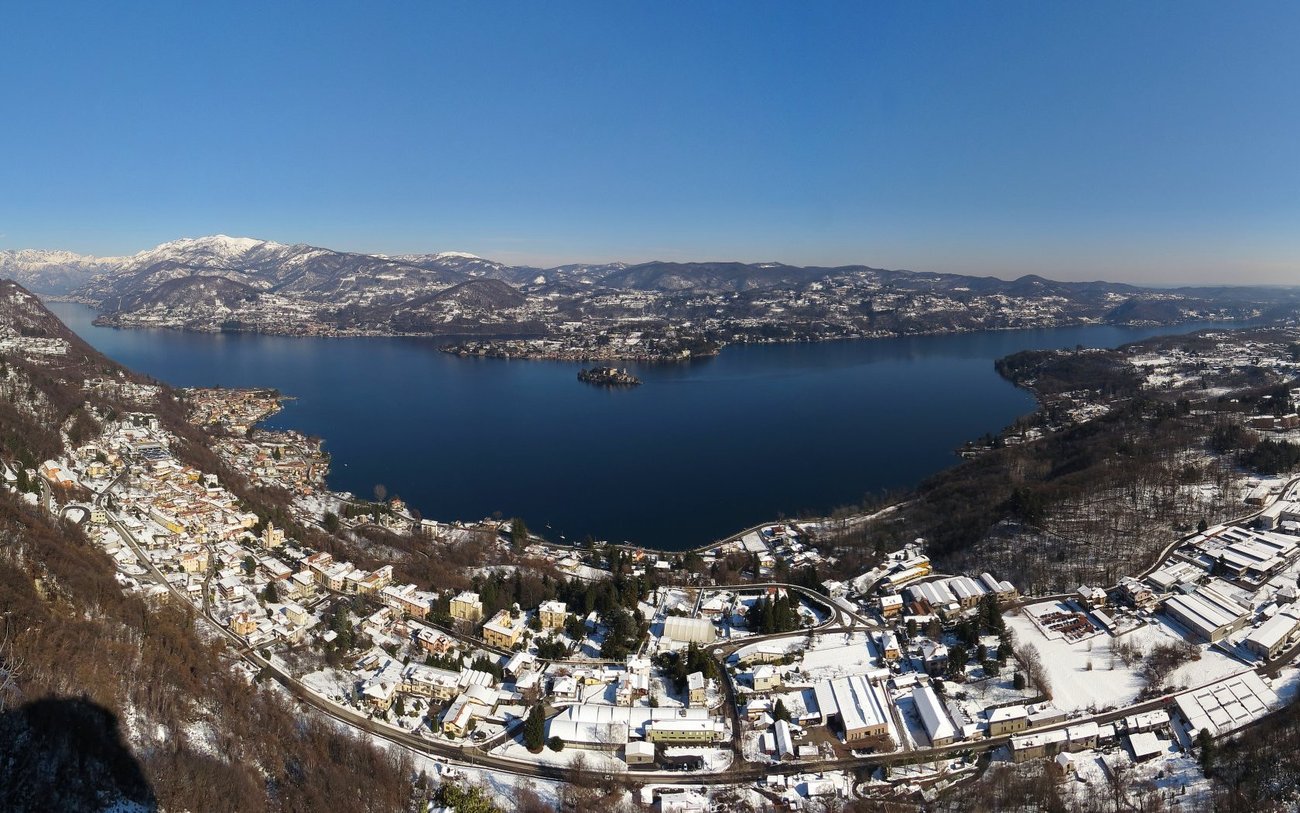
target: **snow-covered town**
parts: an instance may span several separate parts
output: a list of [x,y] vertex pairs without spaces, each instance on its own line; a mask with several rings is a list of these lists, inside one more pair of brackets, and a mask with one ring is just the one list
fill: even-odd
[[[927,800],[978,773],[981,759],[1015,765],[1042,759],[1083,786],[1177,778],[1171,805],[1193,809],[1204,781],[1192,756],[1199,738],[1228,736],[1284,704],[1294,694],[1300,638],[1300,484],[1285,478],[1257,480],[1240,496],[1241,518],[1174,538],[1148,570],[1062,594],[1030,596],[994,573],[935,573],[922,538],[905,545],[856,578],[809,584],[773,581],[826,563],[817,543],[830,521],[769,523],[697,551],[695,576],[681,570],[681,554],[554,545],[501,521],[443,524],[421,519],[396,498],[371,504],[325,489],[328,460],[318,439],[256,428],[280,403],[274,392],[190,389],[185,396],[194,423],[218,429],[213,451],[250,482],[291,493],[294,517],[348,529],[370,523],[423,540],[431,551],[458,534],[478,534],[505,548],[513,544],[567,576],[570,586],[528,607],[476,590],[445,591],[395,578],[393,564],[364,568],[307,546],[243,506],[215,475],[181,463],[171,452],[176,439],[147,411],[102,418],[103,432],[62,458],[3,472],[8,486],[85,527],[91,539],[115,560],[124,589],[173,598],[192,608],[237,649],[249,680],[277,679],[309,706],[441,762],[554,780],[576,763],[589,771],[627,777],[645,801],[665,810],[704,810],[719,792],[748,794],[752,804],[814,809],[827,799]],[[643,581],[612,605],[590,591],[616,571]],[[742,581],[724,585],[698,574],[727,559],[748,563]]]

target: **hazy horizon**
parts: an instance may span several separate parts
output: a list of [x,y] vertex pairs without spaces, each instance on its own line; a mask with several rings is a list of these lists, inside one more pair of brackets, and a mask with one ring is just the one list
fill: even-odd
[[367,253],[464,251],[514,265],[711,260],[830,266],[850,264],[1014,279],[1025,274],[1148,285],[1293,284],[1300,261],[1300,103],[1295,93],[1300,8],[1279,2],[1231,8],[1208,2],[887,6],[857,3],[620,7],[588,2],[545,7],[278,5],[235,3],[215,7],[27,6],[9,13],[0,40],[9,126],[0,135],[0,245],[121,257],[182,237],[225,233]]

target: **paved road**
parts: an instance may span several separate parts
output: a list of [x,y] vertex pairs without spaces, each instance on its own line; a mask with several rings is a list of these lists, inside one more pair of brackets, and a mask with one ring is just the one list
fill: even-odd
[[[238,656],[278,682],[302,704],[366,734],[421,753],[454,762],[522,776],[566,781],[576,777],[569,768],[547,764],[522,762],[488,754],[471,745],[460,746],[432,740],[382,724],[353,709],[330,702],[305,688],[300,682],[251,649],[211,615],[205,581],[203,615],[218,633],[230,640]],[[767,775],[853,769],[871,766],[947,759],[965,753],[990,750],[1008,744],[1010,735],[934,748],[902,751],[851,758],[751,765],[736,759],[729,770],[710,774],[635,770],[619,775],[619,779],[638,783],[667,782],[685,785],[712,785],[745,783],[760,780]],[[815,629],[820,634],[851,633],[876,626],[875,621],[837,604],[815,592],[799,586],[767,582],[706,588],[749,591],[777,587],[796,593],[830,610],[830,617]],[[1055,730],[1090,721],[1105,724],[1134,714],[1170,706],[1173,695],[1165,696],[1111,711],[1039,728],[1035,732]],[[124,526],[114,517],[114,526],[155,579],[184,603],[193,604],[153,565]],[[809,634],[807,629],[774,635],[753,637],[709,647],[713,655],[723,659],[744,645]],[[1273,669],[1300,654],[1299,643],[1271,664],[1255,666],[1256,672]],[[734,735],[740,732],[734,687],[728,679],[726,687],[732,711]],[[608,775],[604,771],[586,771],[581,778],[598,782]],[[106,488],[95,498],[98,503]],[[733,748],[739,748],[733,736]]]

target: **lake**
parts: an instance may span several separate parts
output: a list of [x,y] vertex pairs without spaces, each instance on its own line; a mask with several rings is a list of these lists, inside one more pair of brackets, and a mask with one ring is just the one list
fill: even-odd
[[958,462],[954,449],[1033,410],[1033,399],[995,374],[993,360],[1019,350],[1082,346],[1110,347],[1161,333],[1190,331],[1210,325],[1170,328],[1084,327],[804,344],[729,346],[717,357],[675,365],[630,365],[644,385],[626,389],[603,389],[576,381],[577,363],[459,358],[436,350],[444,340],[413,338],[307,338],[95,328],[93,309],[70,303],[49,303],[51,310],[97,349],[126,366],[177,386],[273,387],[294,398],[268,425],[321,436],[333,457],[330,487],[369,498],[378,483],[430,518],[444,520],[518,516],[553,540],[593,537],[669,549],[691,548],[781,514],[823,513],[882,490],[913,487],[927,476]]

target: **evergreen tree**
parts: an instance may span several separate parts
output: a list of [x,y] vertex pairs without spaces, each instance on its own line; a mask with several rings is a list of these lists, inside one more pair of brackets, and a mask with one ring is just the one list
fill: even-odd
[[1196,738],[1197,744],[1200,749],[1200,755],[1199,759],[1203,772],[1207,777],[1211,776],[1213,768],[1215,756],[1215,745],[1214,740],[1207,729],[1202,728]]
[[784,720],[788,722],[791,720],[791,714],[784,704],[783,700],[778,698],[772,712],[773,719],[778,721],[780,720]]
[[948,674],[955,676],[964,675],[964,671],[969,659],[968,650],[963,646],[959,645],[951,648],[949,652]]
[[544,714],[541,704],[534,704],[530,710],[525,722],[524,733],[524,743],[530,752],[539,753],[545,745],[545,739]]
[[354,631],[349,619],[350,610],[346,602],[340,602],[336,605],[331,628],[337,635],[335,641],[336,647],[345,651],[352,648],[354,641]]

